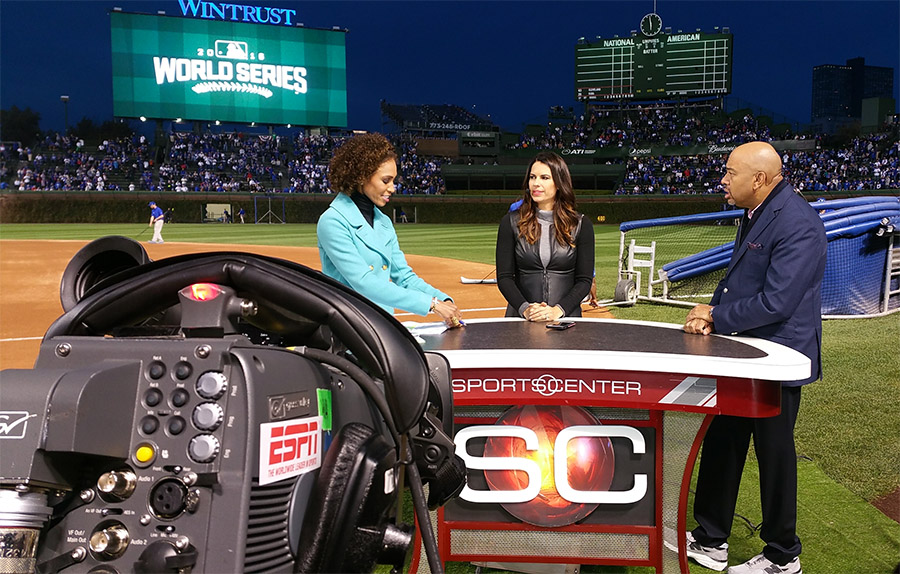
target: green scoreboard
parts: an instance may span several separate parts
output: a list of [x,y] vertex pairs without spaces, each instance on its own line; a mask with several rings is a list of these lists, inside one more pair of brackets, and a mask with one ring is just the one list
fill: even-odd
[[128,13],[112,11],[111,23],[113,115],[119,117],[138,117],[193,120],[219,120],[225,122],[341,127],[347,126],[346,32],[256,23],[235,22]]
[[575,47],[575,97],[579,101],[632,99],[646,100],[719,95],[725,95],[731,92],[733,37],[730,33],[683,33],[646,35],[647,31],[654,32],[653,27],[642,20],[642,33],[626,38],[598,39],[589,43],[580,40]]

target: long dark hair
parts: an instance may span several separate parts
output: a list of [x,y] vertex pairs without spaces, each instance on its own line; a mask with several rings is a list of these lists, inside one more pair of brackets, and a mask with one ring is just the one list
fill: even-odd
[[537,220],[538,207],[531,196],[529,182],[532,168],[535,163],[539,162],[547,165],[550,169],[553,181],[556,187],[556,192],[553,209],[553,215],[556,239],[560,245],[574,246],[573,234],[578,224],[578,217],[575,208],[575,196],[571,176],[566,163],[560,156],[552,152],[542,151],[532,160],[527,169],[523,184],[523,202],[519,209],[520,216],[518,224],[519,237],[524,237],[531,245],[536,242],[540,233],[540,226]]

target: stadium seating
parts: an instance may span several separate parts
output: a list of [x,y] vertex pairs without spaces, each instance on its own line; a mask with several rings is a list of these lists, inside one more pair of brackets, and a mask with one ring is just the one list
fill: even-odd
[[[558,106],[549,111],[547,124],[527,126],[497,157],[478,158],[478,164],[504,163],[504,154],[515,153],[519,159],[539,150],[607,149],[606,163],[624,165],[624,173],[612,190],[616,195],[675,194],[717,194],[726,154],[692,153],[688,155],[635,155],[629,149],[664,145],[696,150],[697,146],[713,146],[726,150],[745,141],[807,139],[815,142],[814,149],[784,151],[784,174],[801,191],[815,193],[847,192],[900,188],[900,126],[896,122],[877,133],[860,135],[836,147],[819,134],[794,135],[786,125],[773,128],[768,120],[743,109],[726,115],[715,100],[695,103],[590,107],[583,116]],[[74,135],[48,134],[31,149],[10,141],[0,144],[0,187],[18,190],[136,190],[186,192],[247,192],[330,193],[326,167],[333,151],[349,134],[345,132],[316,135],[297,128],[292,136],[173,131],[154,145],[141,135],[87,144]],[[425,136],[455,137],[460,126],[497,127],[463,107],[451,105],[403,105],[381,102],[382,113],[401,129],[391,136],[400,154],[400,194],[441,194],[446,188],[440,166],[451,162],[472,163],[468,156],[453,158],[419,154],[416,139]]]

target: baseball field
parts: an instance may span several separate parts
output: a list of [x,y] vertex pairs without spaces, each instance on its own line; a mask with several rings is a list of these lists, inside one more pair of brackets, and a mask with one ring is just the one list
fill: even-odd
[[[891,574],[900,564],[900,336],[900,321],[897,314],[880,318],[825,321],[823,346],[824,380],[805,387],[796,434],[799,459],[799,532],[804,545],[801,560],[806,574]],[[0,369],[32,367],[42,335],[53,320],[61,314],[58,283],[68,261],[89,240],[108,235],[121,235],[142,241],[154,261],[183,253],[207,251],[246,251],[284,258],[319,269],[314,225],[167,225],[163,232],[166,244],[147,244],[150,235],[144,225],[45,225],[7,224],[0,227]],[[402,248],[419,276],[453,296],[467,318],[502,316],[505,302],[494,284],[462,284],[460,278],[493,278],[496,227],[491,225],[397,225]],[[756,466],[752,461],[746,466],[730,548],[731,564],[742,562],[758,553],[762,546],[757,534],[760,518]],[[595,224],[598,298],[611,300],[617,277],[618,227]],[[584,308],[586,316],[659,321],[681,324],[687,309],[641,302],[633,307]],[[650,569],[586,566],[582,572],[646,572]],[[472,572],[474,567],[467,564],[449,565],[449,572]],[[692,572],[709,572],[705,568],[692,564]],[[434,320],[404,315],[400,320]]]

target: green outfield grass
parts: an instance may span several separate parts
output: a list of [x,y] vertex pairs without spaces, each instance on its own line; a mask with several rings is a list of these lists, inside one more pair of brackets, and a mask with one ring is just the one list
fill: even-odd
[[[801,558],[806,574],[891,574],[900,561],[900,525],[882,514],[868,502],[897,491],[900,483],[900,317],[896,313],[889,317],[825,321],[823,340],[824,379],[805,388],[796,432],[800,474],[799,532],[805,548]],[[402,249],[409,254],[426,255],[493,264],[496,225],[415,225],[396,226]],[[314,225],[169,224],[164,229],[165,240],[222,244],[316,246]],[[42,225],[8,224],[0,226],[0,240],[23,239],[55,239],[88,240],[107,235],[122,235],[143,240],[150,239],[144,225]],[[619,238],[618,225],[595,225],[598,297],[610,299],[616,283]],[[617,318],[681,323],[686,313],[685,307],[640,303],[631,308],[615,307],[611,310]],[[746,467],[737,512],[756,526],[760,519],[756,467],[752,461]],[[762,543],[745,520],[736,520],[731,543],[732,562],[748,559],[760,551]],[[585,572],[651,572],[651,568],[585,567]],[[473,566],[455,563],[447,568],[451,572],[473,572]],[[693,573],[711,572],[692,563]]]

